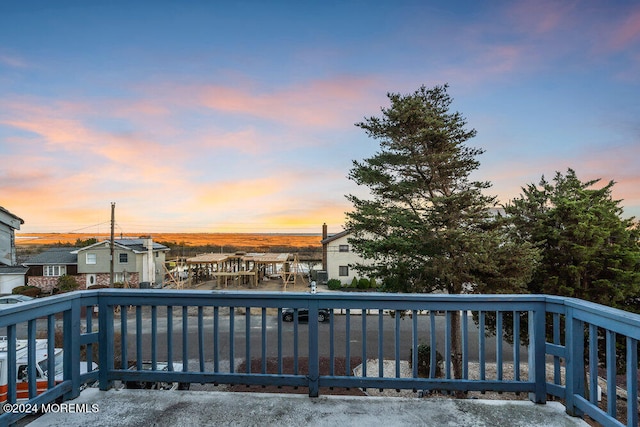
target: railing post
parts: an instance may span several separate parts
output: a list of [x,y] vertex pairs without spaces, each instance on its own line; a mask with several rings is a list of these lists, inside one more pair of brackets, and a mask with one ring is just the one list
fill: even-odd
[[63,317],[63,333],[64,337],[63,348],[64,357],[63,362],[63,377],[65,381],[70,379],[72,387],[70,391],[63,396],[64,400],[74,399],[79,396],[80,392],[80,298],[74,298],[71,302],[71,309],[64,312]]
[[309,337],[308,343],[309,347],[308,364],[309,397],[319,397],[319,332],[318,311],[318,301],[312,297],[309,302],[309,319],[308,317]]
[[566,335],[565,344],[567,348],[566,369],[565,373],[566,377],[566,413],[572,416],[582,416],[582,411],[576,408],[574,395],[584,395],[585,386],[584,379],[584,326],[582,321],[573,318],[573,309],[567,306],[565,315],[566,321]]
[[[112,385],[112,381],[108,380],[108,373],[114,369],[114,337],[113,314],[114,306],[106,305],[106,299],[98,295],[99,311],[99,386],[100,390],[108,390]],[[123,369],[126,369],[126,361],[123,361]],[[126,306],[121,308],[126,311]]]
[[528,353],[529,361],[529,380],[533,379],[535,383],[535,392],[529,394],[529,399],[535,403],[546,404],[546,368],[545,363],[546,348],[545,321],[546,307],[540,304],[537,308],[529,312],[529,349]]

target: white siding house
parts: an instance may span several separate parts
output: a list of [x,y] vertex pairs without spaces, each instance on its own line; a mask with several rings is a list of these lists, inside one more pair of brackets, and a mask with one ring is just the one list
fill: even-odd
[[0,294],[11,293],[13,288],[24,285],[26,276],[27,268],[16,265],[17,261],[15,243],[15,230],[19,230],[24,221],[4,208],[0,206]]
[[15,266],[17,262],[16,260],[15,241],[15,230],[19,230],[21,224],[25,224],[23,220],[2,207],[0,205],[0,265]]
[[326,228],[323,227],[323,239],[321,242],[323,246],[323,268],[327,271],[328,279],[338,279],[345,285],[349,285],[355,277],[359,278],[363,277],[353,266],[357,264],[366,264],[369,262],[354,251],[348,240],[351,236],[351,232],[346,230],[331,236],[326,235]]

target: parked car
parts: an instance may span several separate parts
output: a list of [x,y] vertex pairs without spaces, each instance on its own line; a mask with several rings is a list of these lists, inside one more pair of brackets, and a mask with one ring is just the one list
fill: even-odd
[[[295,309],[291,308],[282,308],[281,313],[283,321],[290,322],[294,320]],[[329,320],[330,312],[328,309],[319,308],[318,313],[318,322],[324,322]],[[309,314],[307,308],[298,308],[298,320],[309,320]]]
[[0,308],[2,308],[15,304],[22,303],[28,301],[33,300],[33,298],[25,295],[15,294],[17,295],[9,295],[1,296],[0,299]]
[[[128,389],[146,389],[169,390],[189,390],[190,386],[190,383],[164,382],[134,381],[126,381],[124,386]],[[157,362],[157,371],[168,371],[168,364],[165,362]],[[142,362],[142,370],[152,370],[152,362],[148,361]],[[183,365],[180,363],[173,363],[173,371],[182,371]],[[136,364],[129,366],[129,370],[137,370]]]

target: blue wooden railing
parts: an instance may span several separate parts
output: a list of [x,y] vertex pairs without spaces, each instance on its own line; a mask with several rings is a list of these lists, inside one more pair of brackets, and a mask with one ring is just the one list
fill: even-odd
[[[64,348],[64,371],[61,379],[47,378],[46,392],[37,393],[35,369],[28,369],[28,404],[33,405],[76,398],[84,385],[95,383],[104,391],[118,382],[160,382],[234,384],[307,387],[310,396],[319,396],[322,387],[528,393],[531,400],[543,404],[548,397],[564,400],[569,415],[587,415],[604,425],[638,425],[638,341],[640,337],[640,316],[576,299],[538,295],[459,295],[242,292],[223,292],[104,289],[78,292],[41,299],[0,311],[0,327],[7,338],[7,403],[17,402],[16,342],[27,339],[30,367],[36,363],[36,339],[48,340],[47,372],[54,372],[53,347]],[[286,324],[279,313],[286,306],[298,313],[308,309],[310,320],[327,310],[327,323],[295,321]],[[459,323],[461,379],[455,379],[452,368],[454,357],[450,331]],[[426,378],[418,375],[418,355],[421,344],[430,345],[430,371]],[[0,425],[11,424],[26,415],[19,411],[0,414]],[[368,371],[366,362],[356,376],[354,366],[369,359],[378,359],[377,369]],[[598,377],[604,377],[606,406],[598,401]],[[411,375],[401,376],[401,361],[411,361]],[[443,375],[436,376],[437,352],[442,354]],[[395,371],[390,377],[384,373],[384,360],[391,361]],[[320,372],[320,359],[329,365],[328,371]],[[617,408],[625,395],[626,413]],[[616,380],[621,371],[625,377],[618,389]]]

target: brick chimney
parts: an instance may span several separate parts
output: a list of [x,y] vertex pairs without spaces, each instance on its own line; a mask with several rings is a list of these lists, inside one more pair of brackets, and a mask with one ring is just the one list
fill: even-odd
[[[327,271],[327,244],[323,242],[322,255],[322,267],[324,271]],[[322,231],[322,240],[324,241],[328,236],[327,224],[323,222]]]

